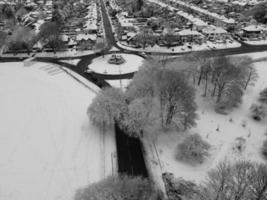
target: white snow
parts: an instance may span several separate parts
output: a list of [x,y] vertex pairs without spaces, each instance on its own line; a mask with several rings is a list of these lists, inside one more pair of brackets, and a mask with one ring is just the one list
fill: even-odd
[[107,74],[112,75],[125,74],[134,72],[138,71],[139,67],[141,66],[144,59],[142,57],[134,55],[128,54],[115,54],[117,55],[121,55],[124,59],[125,61],[126,62],[120,65],[113,64],[109,64],[108,61],[111,57],[112,55],[110,54],[103,57],[102,56],[94,59],[90,65],[87,67],[89,68],[93,71],[100,74]]
[[124,90],[126,90],[127,87],[131,81],[131,79],[121,79],[117,80],[106,80],[111,86],[116,88],[120,88]]
[[[1,123],[0,130],[0,200],[72,200],[76,190],[100,179],[112,174],[111,154],[115,153],[115,144],[113,135],[113,131],[104,135],[90,124],[86,112],[88,106],[96,94],[82,85],[56,66],[44,63],[34,63],[33,65],[26,67],[21,63],[0,63],[0,119]],[[113,160],[115,167],[117,163]]]
[[252,45],[266,45],[267,44],[267,40],[259,40],[257,41],[244,41],[244,43]]
[[74,65],[77,65],[80,61],[82,59],[61,59],[63,60],[59,60],[62,62]]
[[[252,104],[256,102],[260,91],[266,87],[267,87],[267,83],[266,79],[267,75],[267,61],[263,62],[256,62],[254,67],[258,70],[259,78],[255,85],[248,88],[243,98],[243,102],[239,108],[237,108],[227,115],[223,115],[217,114],[214,110],[213,102],[203,98],[200,93],[197,96],[198,112],[199,118],[197,121],[197,126],[189,131],[192,133],[199,133],[205,141],[211,144],[210,155],[204,163],[199,165],[193,166],[180,162],[175,159],[175,153],[178,145],[187,133],[177,133],[161,134],[155,143],[156,145],[156,150],[152,142],[145,139],[144,142],[147,154],[148,163],[152,171],[155,180],[161,188],[163,184],[161,177],[162,172],[172,172],[176,178],[180,177],[199,183],[205,180],[208,171],[216,166],[220,162],[227,160],[234,162],[240,159],[249,160],[259,162],[264,162],[261,156],[260,150],[264,140],[267,139],[267,135],[265,134],[267,131],[266,121],[262,122],[255,122],[252,118],[251,120],[249,109]],[[243,137],[246,141],[244,151],[241,153],[234,150],[237,137]],[[253,52],[252,57],[267,57],[267,52],[262,52],[257,55]],[[219,127],[219,131],[215,130]],[[231,123],[230,119],[234,120]]]

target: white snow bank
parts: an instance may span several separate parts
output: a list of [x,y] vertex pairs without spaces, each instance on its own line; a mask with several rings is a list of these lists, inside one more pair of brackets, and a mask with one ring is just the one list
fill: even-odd
[[258,52],[252,53],[238,54],[233,56],[248,56],[252,58],[253,59],[267,58],[267,51],[262,51],[264,52]]
[[83,86],[57,67],[49,64],[41,63],[36,63],[29,67],[24,67],[22,63],[0,63],[0,119],[1,123],[0,130],[0,200],[34,200],[38,199],[43,200],[72,200],[77,189],[112,174],[111,159],[111,155],[115,150],[114,138],[112,134],[107,133],[105,139],[100,132],[89,123],[86,113],[87,108],[95,94]]
[[267,44],[267,40],[259,40],[257,41],[244,41],[244,43],[251,45],[266,45]]
[[138,71],[139,67],[141,66],[144,59],[142,57],[134,55],[128,54],[115,54],[117,55],[121,55],[124,59],[125,61],[126,62],[120,65],[113,64],[109,64],[108,61],[111,57],[112,55],[110,54],[103,57],[102,56],[95,59],[92,62],[88,67],[89,68],[93,71],[100,74],[108,74],[112,75],[125,74],[134,72]]

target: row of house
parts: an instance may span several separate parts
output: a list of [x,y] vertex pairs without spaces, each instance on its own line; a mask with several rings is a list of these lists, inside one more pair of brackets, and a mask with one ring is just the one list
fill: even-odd
[[235,24],[235,20],[232,18],[228,18],[222,15],[217,15],[219,14],[211,12],[207,11],[209,10],[203,9],[192,4],[187,3],[179,0],[168,0],[168,1],[173,3],[177,5],[182,8],[190,9],[206,17],[208,21],[209,20],[212,20],[214,23],[214,25],[221,26],[229,26]]

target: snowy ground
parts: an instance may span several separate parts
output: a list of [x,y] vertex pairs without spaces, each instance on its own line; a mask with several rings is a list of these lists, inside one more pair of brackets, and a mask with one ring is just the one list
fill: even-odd
[[[177,146],[183,139],[185,135],[176,133],[165,135],[162,134],[157,140],[154,145],[146,140],[144,141],[147,154],[148,152],[148,162],[155,180],[162,188],[161,172],[173,172],[176,178],[181,177],[199,183],[205,179],[208,171],[216,166],[220,162],[226,160],[233,162],[241,159],[264,162],[260,153],[260,149],[264,141],[267,137],[265,134],[267,130],[266,122],[256,122],[249,117],[249,109],[251,104],[255,103],[261,90],[267,87],[267,83],[266,79],[267,75],[267,61],[254,63],[259,75],[259,78],[254,87],[252,86],[248,88],[243,98],[243,102],[241,106],[228,115],[222,115],[215,113],[213,108],[212,103],[201,97],[201,94],[198,94],[197,101],[199,118],[197,121],[197,126],[189,131],[193,133],[198,133],[207,141],[211,144],[210,155],[202,165],[193,166],[180,162],[175,159],[175,154]],[[237,137],[243,137],[246,141],[245,149],[243,153],[239,153],[234,149]],[[267,52],[257,53],[252,54],[252,58],[258,58],[267,57]],[[215,130],[219,127],[219,131]],[[234,120],[231,123],[230,119]]]
[[131,81],[131,79],[123,79],[119,80],[106,80],[111,86],[117,88],[121,88],[122,90],[126,90],[127,87]]
[[115,55],[120,55],[124,58],[126,62],[120,65],[110,64],[109,65],[108,61],[112,55],[110,54],[108,55],[107,55],[103,58],[102,56],[97,58],[92,61],[92,64],[89,65],[88,68],[97,73],[102,74],[116,75],[121,74],[125,74],[134,72],[138,71],[139,67],[141,66],[144,59],[142,57],[134,55],[128,54],[117,54]]
[[119,47],[129,50],[139,52],[147,52],[158,53],[156,52],[165,53],[181,53],[186,52],[197,51],[208,50],[219,49],[236,48],[241,46],[241,44],[235,41],[231,43],[224,43],[220,44],[218,43],[216,44],[208,41],[207,43],[203,43],[202,45],[189,45],[193,48],[188,48],[189,44],[186,44],[182,46],[172,47],[174,48],[161,47],[157,45],[153,46],[154,47],[140,48],[134,48],[127,45],[126,43],[120,42],[117,43]]
[[82,59],[69,59],[71,60],[67,59],[61,59],[63,60],[59,60],[62,62],[74,65],[77,65],[80,61]]
[[267,44],[267,40],[260,40],[258,41],[244,41],[244,43],[252,45],[266,45]]
[[[97,91],[96,87],[92,85],[92,90],[90,90],[64,71],[58,69],[58,67],[43,63],[35,63],[30,66],[23,66],[23,63],[0,63],[0,119],[1,123],[0,130],[0,200],[72,200],[77,189],[112,174],[111,154],[115,153],[115,143],[113,135],[113,131],[104,135],[90,124],[86,114],[87,108]],[[113,157],[113,164],[117,163]]]

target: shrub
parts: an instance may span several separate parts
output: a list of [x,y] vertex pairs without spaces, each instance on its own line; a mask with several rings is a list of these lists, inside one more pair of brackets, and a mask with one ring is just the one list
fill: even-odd
[[254,120],[259,121],[263,120],[266,116],[267,113],[266,108],[264,105],[253,104],[250,108],[252,117]]
[[155,200],[156,196],[155,192],[149,181],[140,177],[118,176],[120,177],[110,177],[97,183],[90,185],[83,189],[77,191],[74,199],[77,200],[125,200],[123,199],[132,200]]
[[190,135],[186,137],[182,143],[178,145],[177,153],[176,155],[176,159],[182,161],[192,164],[196,164],[201,163],[204,161],[205,157],[209,155],[208,152],[209,147],[210,149],[210,145],[202,139],[200,135],[196,134],[192,135]]
[[175,178],[173,174],[171,173],[166,172],[162,174],[162,178],[165,186],[167,195],[169,200],[174,200],[191,199],[197,192],[197,185],[193,182],[185,180],[181,178]]
[[267,140],[265,140],[262,147],[262,154],[266,160],[267,158]]

